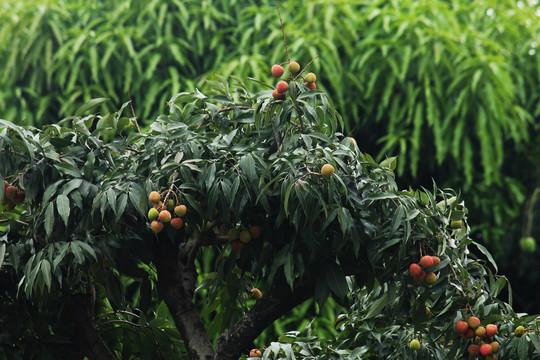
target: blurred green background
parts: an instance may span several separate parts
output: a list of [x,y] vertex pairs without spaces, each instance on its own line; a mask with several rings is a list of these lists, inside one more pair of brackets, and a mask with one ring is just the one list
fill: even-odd
[[[0,5],[0,117],[16,123],[39,126],[55,122],[71,114],[90,98],[104,97],[112,99],[103,105],[102,111],[113,111],[132,98],[136,115],[143,125],[166,111],[166,101],[179,92],[205,88],[205,81],[234,74],[244,79],[254,91],[261,86],[246,79],[250,77],[272,84],[270,66],[287,60],[276,5],[280,7],[291,58],[304,66],[318,54],[310,69],[317,74],[317,87],[327,91],[346,122],[345,134],[352,133],[362,150],[379,158],[398,155],[398,177],[401,188],[437,185],[461,190],[470,211],[468,218],[474,237],[487,245],[499,264],[499,273],[507,275],[513,284],[515,310],[539,314],[540,294],[536,289],[540,281],[539,251],[529,245],[522,249],[519,239],[530,236],[540,240],[538,185],[540,174],[540,91],[540,63],[537,51],[540,43],[540,8],[537,1],[489,0],[312,1],[226,0],[56,0],[10,0]],[[293,314],[300,319],[312,304]],[[292,329],[284,327],[275,331],[279,333]]]

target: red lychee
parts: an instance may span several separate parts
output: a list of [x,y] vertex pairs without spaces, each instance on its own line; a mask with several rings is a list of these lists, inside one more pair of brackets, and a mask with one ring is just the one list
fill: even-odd
[[436,256],[431,256],[431,257],[433,261],[433,266],[436,266],[440,264],[440,258]]
[[155,220],[153,222],[152,220],[151,227],[152,231],[154,231],[156,233],[162,232],[164,224],[160,222]]
[[316,83],[311,83],[305,82],[304,85],[308,87],[309,90],[316,90],[317,86],[316,87]]
[[285,81],[279,81],[276,86],[276,90],[280,93],[282,94],[287,92],[289,88],[289,86],[287,82]]
[[496,325],[492,324],[487,324],[485,328],[486,330],[486,334],[488,337],[492,337],[496,334],[498,330]]
[[273,99],[274,98],[276,100],[284,100],[286,96],[286,93],[280,93],[277,89],[272,92]]
[[187,209],[185,205],[179,205],[175,207],[174,210],[175,215],[181,217],[185,215],[187,211]]
[[272,66],[271,71],[272,75],[276,78],[280,78],[284,73],[284,68],[281,66],[276,64]]
[[422,267],[425,269],[429,268],[433,266],[433,260],[431,256],[427,256],[427,255],[421,258],[419,263],[421,267]]
[[149,201],[156,204],[157,203],[160,201],[160,194],[156,191],[152,191],[149,195]]
[[464,335],[467,331],[469,328],[468,324],[464,321],[458,321],[456,324],[456,332],[459,334]]
[[467,349],[469,354],[473,356],[478,356],[480,352],[480,348],[479,346],[475,344],[470,344]]
[[256,225],[249,227],[249,232],[251,233],[251,237],[254,239],[256,239],[260,238],[261,234],[261,227],[257,225]]
[[410,265],[409,270],[410,274],[414,277],[420,276],[423,271],[421,267],[418,264],[414,263]]
[[167,223],[166,222],[172,221],[171,220],[171,215],[169,211],[167,210],[162,210],[159,214],[159,218],[158,216],[159,221]]
[[254,300],[258,300],[262,298],[262,294],[260,290],[256,288],[255,288],[250,291],[250,298]]
[[492,354],[493,350],[490,344],[484,344],[480,346],[480,352],[483,356],[487,356]]
[[183,224],[183,222],[181,218],[177,217],[170,220],[170,224],[173,228],[177,230],[181,228]]
[[471,328],[476,329],[479,325],[480,327],[480,321],[477,317],[473,316],[472,316],[467,320],[468,324]]

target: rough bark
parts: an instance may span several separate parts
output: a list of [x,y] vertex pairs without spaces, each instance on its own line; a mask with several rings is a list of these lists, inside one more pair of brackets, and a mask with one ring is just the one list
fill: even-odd
[[156,253],[156,264],[158,275],[158,291],[160,295],[166,303],[185,344],[191,359],[194,360],[209,360],[214,358],[214,351],[199,313],[192,300],[194,287],[197,275],[195,268],[182,263],[179,258],[179,248],[164,234],[160,234],[158,241]]
[[287,284],[283,276],[276,277],[272,285],[265,294],[248,313],[233,326],[230,330],[219,337],[217,343],[216,354],[213,360],[236,360],[243,352],[248,351],[250,346],[263,330],[279,318],[314,295],[315,287],[315,282],[311,279],[305,279],[298,281],[294,284],[293,289]]

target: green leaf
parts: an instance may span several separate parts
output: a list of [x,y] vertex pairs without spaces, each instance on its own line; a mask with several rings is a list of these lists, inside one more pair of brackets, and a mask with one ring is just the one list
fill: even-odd
[[90,100],[75,111],[75,116],[81,116],[87,112],[88,111],[93,109],[101,104],[110,100],[109,98],[96,98]]
[[0,244],[0,268],[1,270],[4,259],[6,251],[6,245],[4,242],[1,246]]
[[43,278],[48,289],[50,292],[52,280],[51,266],[48,260],[44,259],[42,261],[41,259],[41,264],[40,268]]
[[342,298],[346,295],[348,291],[348,287],[345,276],[340,266],[335,263],[330,263],[326,268],[326,280],[327,284],[331,291],[337,295],[338,297]]
[[46,235],[49,236],[51,235],[54,225],[55,221],[54,210],[54,203],[50,202],[47,206],[47,207],[45,211],[45,215],[44,224]]
[[384,292],[382,296],[380,298],[373,302],[373,303],[369,308],[368,312],[364,318],[365,319],[369,319],[376,316],[380,314],[387,304],[388,300],[388,292]]
[[70,203],[69,198],[65,195],[62,194],[57,197],[56,202],[58,212],[63,221],[67,228],[69,219],[70,211]]
[[493,258],[489,251],[482,245],[478,243],[473,241],[473,244],[477,246],[480,251],[485,255],[490,262],[493,267],[494,267],[496,273],[498,271],[498,267],[497,267],[496,263]]

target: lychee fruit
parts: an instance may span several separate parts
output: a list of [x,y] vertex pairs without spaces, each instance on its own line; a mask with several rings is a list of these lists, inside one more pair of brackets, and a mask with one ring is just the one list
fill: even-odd
[[417,339],[413,339],[413,341],[412,339],[409,345],[409,348],[412,350],[416,350],[420,349],[420,343]]
[[310,84],[315,82],[316,80],[316,76],[315,74],[310,72],[310,73],[307,74],[304,78],[306,82]]
[[185,215],[187,211],[187,209],[185,205],[179,205],[174,208],[174,212],[176,216],[181,217]]
[[488,337],[492,337],[496,334],[497,334],[498,329],[496,325],[492,324],[487,324],[485,328],[486,330],[486,334]]
[[482,326],[478,326],[475,330],[475,335],[480,337],[484,337],[482,336],[486,335],[486,328]]
[[456,324],[456,332],[459,334],[464,335],[469,328],[467,322],[463,321],[458,321]]
[[166,206],[168,211],[171,212],[175,211],[174,210],[175,204],[173,199],[169,199],[167,202]]
[[153,222],[152,220],[151,227],[152,231],[155,231],[153,232],[158,233],[162,231],[164,226],[161,222],[154,220]]
[[316,87],[316,83],[310,83],[306,82],[303,84],[307,87],[308,87],[309,90],[316,90],[317,86]]
[[492,348],[492,352],[495,353],[497,353],[499,349],[500,345],[499,342],[495,341],[490,344]]
[[280,93],[282,94],[287,92],[289,88],[289,86],[287,82],[285,81],[279,81],[276,86],[276,90]]
[[324,164],[321,169],[321,173],[324,177],[329,178],[333,175],[334,171],[334,167],[333,166],[329,164]]
[[232,241],[232,247],[234,251],[239,252],[243,248],[245,244],[237,239]]
[[522,326],[518,326],[515,330],[515,332],[514,332],[517,337],[520,337],[524,335],[525,333],[525,328]]
[[423,271],[423,270],[418,264],[414,263],[410,265],[409,270],[410,274],[414,277],[416,277],[420,275]]
[[281,65],[277,65],[277,64],[272,66],[271,71],[272,75],[276,78],[280,78],[284,73],[284,69]]
[[157,219],[159,215],[159,211],[157,209],[153,208],[151,208],[148,212],[148,218],[151,222],[152,221]]
[[280,93],[277,89],[272,92],[273,99],[274,98],[276,100],[284,100],[286,96],[286,93]]
[[239,233],[239,240],[244,243],[248,243],[251,239],[251,235],[249,231],[245,230],[244,230]]
[[249,356],[252,357],[257,357],[261,358],[262,356],[262,354],[260,350],[258,349],[252,349],[250,352]]
[[288,68],[288,69],[291,74],[295,74],[299,72],[300,70],[300,66],[298,62],[294,61],[293,61],[289,63]]
[[249,228],[249,231],[251,235],[251,238],[256,239],[260,238],[261,234],[261,227],[258,225],[254,225]]
[[171,221],[171,215],[169,211],[167,210],[162,210],[159,214],[159,218],[158,216],[159,221],[166,223],[170,221]]
[[13,198],[13,203],[16,205],[21,203],[23,202],[25,198],[25,194],[24,191],[19,190],[16,195],[14,199]]
[[170,224],[174,229],[178,230],[182,227],[183,223],[182,219],[178,217],[177,217],[170,220]]
[[427,274],[423,269],[418,276],[414,276],[413,278],[416,282],[420,282],[424,280]]
[[473,329],[470,328],[465,332],[464,337],[470,339],[471,339],[475,337],[475,334]]
[[227,233],[229,240],[233,241],[238,239],[238,230],[236,229],[230,229]]
[[437,277],[435,273],[434,272],[430,272],[426,275],[425,282],[430,285],[434,284],[437,280]]
[[350,145],[353,147],[355,147],[357,143],[355,139],[351,137],[350,140]]
[[161,197],[159,193],[156,191],[152,191],[149,195],[149,201],[155,204],[156,204],[160,201]]
[[433,260],[431,256],[427,256],[427,255],[421,258],[419,262],[420,266],[425,269],[429,268],[433,266]]
[[462,220],[454,220],[456,221],[451,221],[450,226],[453,229],[460,229],[462,226]]
[[163,203],[161,201],[157,201],[159,202],[155,203],[153,207],[159,211],[161,211],[163,208]]
[[473,356],[478,356],[480,352],[480,348],[479,346],[475,344],[470,344],[467,349],[469,354]]
[[436,256],[431,256],[431,257],[433,261],[433,266],[438,266],[440,263],[440,258]]
[[476,329],[479,325],[480,327],[480,322],[479,318],[475,317],[476,316],[471,316],[470,318],[469,316],[468,322],[467,320],[469,326],[474,329]]
[[11,201],[13,201],[15,198],[17,194],[18,189],[14,186],[10,185],[5,190],[5,194],[7,199]]
[[250,291],[250,298],[254,300],[258,300],[261,299],[262,295],[261,291],[259,289],[255,288]]
[[484,344],[480,346],[480,352],[483,356],[487,356],[492,354],[493,350],[490,344]]

